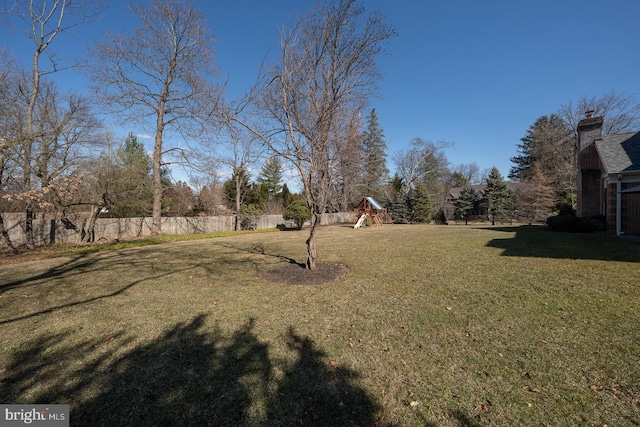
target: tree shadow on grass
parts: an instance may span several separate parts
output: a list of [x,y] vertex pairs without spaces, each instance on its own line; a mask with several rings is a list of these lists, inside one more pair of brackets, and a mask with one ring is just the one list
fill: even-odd
[[5,281],[4,283],[0,282],[0,294],[19,287],[32,286],[42,280],[52,280],[61,277],[70,277],[75,275],[84,274],[91,271],[100,260],[104,260],[108,258],[115,258],[120,255],[116,252],[100,257],[93,254],[83,254],[74,256],[63,262],[50,268],[42,273],[27,277],[14,280]]
[[259,243],[247,247],[243,247],[239,245],[225,242],[215,242],[220,246],[240,252],[255,255],[260,255],[264,257],[270,258],[274,258],[281,261],[287,262],[291,264],[304,265],[303,263],[298,263],[295,259],[276,253],[268,252],[263,243]]
[[573,233],[552,231],[545,227],[539,226],[506,226],[481,228],[490,231],[497,231],[514,234],[514,236],[489,240],[486,246],[502,249],[502,256],[527,257],[537,257],[561,259],[582,259],[629,262],[640,262],[640,243],[618,238],[614,236],[594,233]]
[[[194,257],[193,253],[184,252],[183,246],[149,247],[121,251],[80,255],[67,259],[63,258],[45,270],[37,270],[31,274],[29,269],[22,271],[17,270],[0,277],[0,326],[18,321],[53,313],[65,309],[80,306],[123,295],[129,290],[139,285],[150,285],[163,282],[166,278],[176,275],[188,276],[192,272],[203,270],[212,277],[219,276],[219,266],[260,269],[260,263],[253,259],[240,258],[228,253],[216,254],[204,259]],[[119,271],[124,272],[113,280],[100,282],[103,272],[115,273]],[[30,297],[25,301],[25,292],[29,292]],[[235,252],[242,252],[235,247]]]
[[122,333],[98,337],[74,343],[72,333],[64,333],[36,338],[16,351],[0,376],[0,394],[3,402],[22,403],[67,403],[71,405],[71,425],[110,426],[237,426],[304,425],[328,426],[341,425],[372,426],[378,406],[365,390],[356,384],[358,373],[331,364],[322,350],[318,349],[311,338],[299,335],[291,328],[284,338],[292,355],[292,360],[273,361],[269,354],[269,344],[260,341],[254,330],[254,319],[249,319],[240,329],[227,334],[200,315],[189,322],[179,323],[152,342],[135,346],[130,350],[118,352],[118,348],[132,346],[132,341]]
[[458,422],[461,427],[479,427],[480,425],[461,409],[456,409],[449,412],[449,416]]
[[327,426],[374,426],[374,415],[380,408],[372,399],[365,390],[355,384],[360,374],[347,368],[338,366],[337,362],[327,360],[327,355],[321,350],[317,348],[311,338],[298,335],[293,328],[290,328],[286,337],[288,348],[297,352],[297,361],[284,369],[284,378],[279,383],[275,394],[271,396],[268,415],[268,419],[277,421],[282,425]]

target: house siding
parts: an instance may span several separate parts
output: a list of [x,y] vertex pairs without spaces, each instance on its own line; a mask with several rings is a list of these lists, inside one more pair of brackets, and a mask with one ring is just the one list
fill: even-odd
[[[640,193],[623,193],[622,197],[621,218],[622,230],[625,234],[640,235]],[[634,182],[632,183],[622,183],[622,191],[640,185],[640,182]]]
[[[620,214],[621,226],[621,230],[624,234],[633,235],[640,235],[640,193],[620,193],[621,201],[621,209]],[[617,234],[616,223],[617,195],[617,183],[613,182],[607,186],[606,207],[607,232],[613,234]],[[622,191],[635,187],[640,186],[640,182],[635,182],[621,183],[621,189]]]
[[581,190],[578,194],[579,195],[578,202],[579,209],[578,216],[585,217],[594,217],[604,215],[602,201],[604,200],[603,195],[604,190],[602,184],[600,169],[583,169],[581,172],[580,186]]

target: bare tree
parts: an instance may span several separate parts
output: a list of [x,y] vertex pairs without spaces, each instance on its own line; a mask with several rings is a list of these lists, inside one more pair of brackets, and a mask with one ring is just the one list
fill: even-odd
[[92,152],[103,143],[102,127],[101,123],[93,113],[91,105],[87,99],[76,94],[61,95],[53,82],[45,82],[41,88],[34,114],[38,136],[33,146],[32,157],[32,170],[40,188],[46,188],[57,177],[68,173],[92,156]]
[[[61,214],[65,218],[71,205],[65,202],[71,199],[65,195],[69,193],[72,188],[64,188],[64,183],[76,185],[76,181],[67,179],[71,175],[76,174],[81,165],[93,156],[93,150],[102,144],[101,124],[94,114],[87,99],[73,93],[61,95],[54,81],[44,79],[40,84],[40,89],[32,115],[34,140],[27,144],[23,136],[28,133],[23,119],[21,108],[17,108],[16,118],[13,122],[13,140],[19,142],[8,149],[10,161],[22,168],[23,174],[18,190],[11,195],[12,199],[18,201],[34,210],[38,207],[55,215]],[[24,105],[21,101],[29,95],[21,90],[17,100],[19,105]],[[25,185],[24,170],[27,166],[29,171],[29,185]],[[21,85],[28,84],[22,79]],[[25,146],[29,146],[29,150],[24,150]]]
[[[10,186],[9,181],[14,174],[16,165],[15,161],[9,156],[11,148],[16,144],[16,127],[15,122],[17,118],[15,109],[17,105],[14,101],[18,98],[18,85],[19,77],[17,73],[18,68],[10,54],[3,49],[0,54],[5,60],[0,63],[0,207],[5,207],[6,196]],[[4,210],[0,210],[0,233],[5,244],[11,251],[16,252],[17,250],[13,244],[5,227],[3,215]]]
[[569,126],[574,132],[576,131],[579,121],[583,119],[587,111],[593,111],[595,116],[601,116],[605,118],[603,126],[603,135],[616,134],[633,131],[640,129],[640,101],[636,95],[614,92],[616,91],[612,91],[604,95],[600,96],[593,95],[592,97],[583,96],[576,102],[570,101],[559,108],[558,114]]
[[447,167],[448,163],[444,150],[452,144],[443,140],[436,143],[420,138],[414,138],[411,142],[411,147],[407,150],[402,150],[395,153],[392,159],[396,166],[396,170],[405,185],[405,191],[410,191],[418,182],[429,183],[439,179]]
[[[362,136],[360,132],[360,115],[358,111],[345,126],[345,134],[337,138],[332,171],[332,188],[333,193],[329,199],[329,208],[335,211],[345,212],[361,201],[364,195],[378,197],[378,193],[372,193],[367,185],[367,175],[371,172],[367,168],[367,157],[362,145]],[[378,175],[377,179],[382,180]]]
[[[478,164],[474,162],[469,163],[463,163],[453,166],[450,171],[451,173],[450,184],[455,187],[464,187],[466,184],[475,185],[482,183],[485,177],[483,177],[481,170]],[[462,184],[460,185],[454,185],[456,184]]]
[[205,185],[201,185],[198,197],[198,203],[205,212],[212,215],[218,215],[226,211],[224,200],[224,192],[223,187],[216,174],[212,174],[210,182]]
[[290,161],[295,167],[302,181],[304,197],[311,212],[310,233],[306,242],[307,250],[306,268],[313,270],[316,266],[315,236],[322,215],[326,210],[331,192],[338,144],[347,133],[351,117],[364,109],[380,75],[375,59],[382,53],[382,45],[396,34],[394,30],[384,23],[384,17],[379,12],[364,16],[364,7],[354,0],[338,0],[321,3],[301,18],[296,25],[281,32],[280,59],[278,64],[266,70],[258,102],[259,111],[268,121],[268,127],[261,130],[248,124],[275,153]]
[[153,205],[152,234],[161,234],[161,215],[163,190],[162,169],[166,165],[163,156],[183,150],[176,147],[165,147],[165,135],[174,130],[187,141],[201,130],[200,126],[217,105],[219,89],[210,82],[215,73],[213,58],[213,46],[214,38],[206,24],[205,16],[195,8],[193,1],[167,0],[154,0],[146,7],[140,4],[129,6],[141,21],[141,26],[132,32],[113,34],[96,46],[94,56],[96,61],[91,71],[95,92],[117,113],[127,113],[122,116],[125,121],[133,119],[143,123],[153,119],[155,136],[153,154]]
[[[59,35],[70,32],[77,26],[94,20],[101,9],[100,3],[87,0],[57,0],[51,1],[39,0],[16,0],[8,11],[25,22],[28,28],[27,34],[34,44],[31,68],[31,76],[28,83],[21,87],[26,99],[24,128],[21,138],[22,151],[24,160],[22,165],[23,184],[26,189],[30,189],[32,185],[32,175],[31,156],[34,144],[39,137],[38,128],[34,115],[41,89],[41,79],[45,76],[74,65],[62,65],[51,48],[52,43]],[[28,247],[34,247],[34,240],[32,224],[33,220],[34,206],[31,200],[26,199],[26,208],[25,233]],[[41,62],[41,56],[48,52],[48,67],[42,67]]]
[[236,214],[236,218],[234,228],[237,230],[239,226],[238,218],[240,214],[248,192],[250,188],[247,184],[249,179],[250,170],[264,154],[264,148],[257,137],[246,129],[231,122],[224,129],[226,132],[226,138],[221,138],[227,149],[225,154],[218,156],[215,162],[218,164],[223,165],[231,171],[231,177],[233,189],[233,207]]

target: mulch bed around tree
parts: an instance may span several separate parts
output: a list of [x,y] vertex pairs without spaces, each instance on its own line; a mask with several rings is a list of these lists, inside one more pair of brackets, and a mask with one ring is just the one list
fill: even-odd
[[333,281],[345,276],[349,272],[349,268],[342,264],[325,262],[317,262],[315,270],[307,270],[303,264],[293,263],[279,265],[273,268],[261,272],[259,276],[264,279],[271,282],[280,283],[306,285],[317,285]]

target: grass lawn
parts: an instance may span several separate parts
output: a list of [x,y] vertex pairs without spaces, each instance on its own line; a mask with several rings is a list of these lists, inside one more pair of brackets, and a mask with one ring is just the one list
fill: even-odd
[[181,241],[0,265],[0,403],[70,403],[72,425],[137,426],[209,425],[250,426],[514,426],[519,425],[640,426],[640,242],[603,235],[554,233],[537,226],[504,227],[387,225],[356,230],[342,225],[320,228],[317,240],[319,260],[346,264],[351,272],[332,283],[310,286],[270,283],[257,276],[262,271],[293,259],[304,262],[306,231],[247,234],[201,240]]

